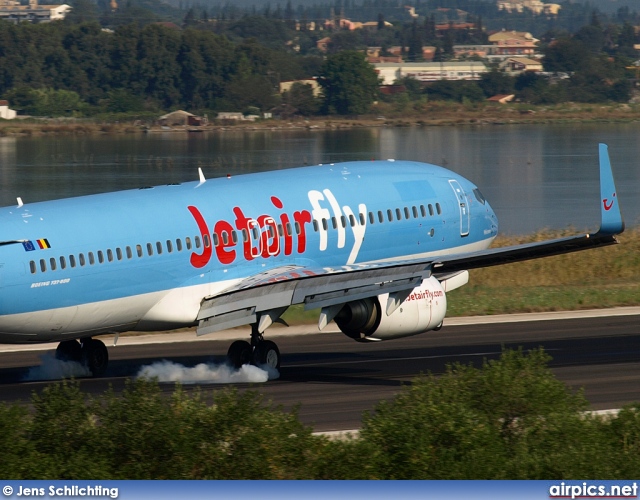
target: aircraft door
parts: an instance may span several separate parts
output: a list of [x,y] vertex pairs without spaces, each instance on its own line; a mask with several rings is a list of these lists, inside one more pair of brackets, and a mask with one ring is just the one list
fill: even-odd
[[466,194],[461,186],[458,181],[451,179],[449,182],[456,196],[458,202],[460,215],[460,236],[466,236],[469,234],[470,226],[470,213],[467,200]]

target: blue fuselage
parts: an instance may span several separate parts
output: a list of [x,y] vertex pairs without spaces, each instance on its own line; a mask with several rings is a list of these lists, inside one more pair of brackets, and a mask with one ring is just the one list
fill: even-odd
[[0,342],[37,342],[61,340],[87,334],[134,329],[173,328],[194,323],[202,299],[243,278],[286,265],[333,267],[397,259],[440,255],[487,248],[499,230],[494,212],[473,183],[446,169],[427,164],[398,161],[342,163],[246,175],[45,202],[0,209],[0,337]]

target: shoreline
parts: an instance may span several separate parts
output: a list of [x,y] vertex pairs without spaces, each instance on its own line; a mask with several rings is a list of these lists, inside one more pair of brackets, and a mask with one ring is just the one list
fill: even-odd
[[505,105],[467,105],[447,103],[432,103],[419,112],[413,109],[402,112],[384,108],[377,114],[353,117],[322,116],[318,117],[296,117],[288,119],[272,119],[252,121],[216,120],[201,126],[178,125],[169,127],[134,118],[128,121],[118,120],[111,121],[88,118],[19,118],[12,120],[0,120],[0,137],[20,137],[60,135],[124,134],[149,133],[197,133],[214,131],[297,130],[322,130],[382,127],[480,126],[501,125],[597,123],[623,123],[640,122],[640,104],[608,104],[592,105],[569,103],[553,106],[528,106],[523,104]]

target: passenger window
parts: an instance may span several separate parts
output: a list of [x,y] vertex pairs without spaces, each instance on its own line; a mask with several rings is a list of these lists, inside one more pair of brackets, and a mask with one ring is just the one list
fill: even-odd
[[380,223],[382,223],[384,222],[384,218],[383,213],[382,211],[378,211],[378,219]]
[[167,249],[168,253],[172,253],[173,251],[173,247],[172,242],[171,240],[167,240],[166,245],[167,245]]
[[404,207],[404,211],[405,219],[409,219],[410,218],[410,214],[409,209],[408,207]]
[[[289,222],[287,222],[285,226],[287,236],[292,236],[292,230],[291,223]],[[317,230],[317,221],[314,220],[314,230],[318,231]]]
[[46,263],[44,259],[41,259],[40,262],[40,266],[41,272],[46,272]]
[[80,253],[79,256],[79,262],[80,266],[84,267],[86,263],[85,260],[84,254],[82,253]]
[[422,217],[426,217],[426,210],[424,206],[425,205],[420,205],[420,212]]
[[319,228],[319,226],[318,221],[314,219],[313,222],[313,226],[314,232],[318,232]]
[[249,241],[249,237],[248,232],[246,228],[243,228],[242,231],[243,242],[245,242],[245,243]]
[[144,255],[143,254],[142,246],[138,244],[136,247],[137,256],[140,258]]
[[116,254],[117,260],[121,261],[123,256],[121,248],[117,247],[116,250]]
[[203,238],[204,246],[205,248],[209,248],[211,246],[210,242],[209,235],[205,234],[204,236],[203,234]]
[[126,249],[126,254],[128,259],[132,259],[133,255],[132,250],[130,246],[127,246]]
[[333,229],[337,229],[337,225],[338,226],[336,217],[335,216],[331,218],[332,224]]
[[224,246],[228,245],[228,233],[226,232],[222,232],[221,234],[222,242]]
[[56,260],[53,256],[51,259],[50,257],[50,267],[52,271],[55,271],[56,269]]
[[346,228],[347,224],[346,218],[343,214],[343,216],[341,216],[341,224],[343,228]]
[[360,225],[364,226],[366,223],[366,221],[365,214],[361,212],[359,215],[360,223]]
[[354,227],[356,224],[355,216],[352,214],[350,215],[349,216],[349,221],[351,226]]
[[147,243],[147,252],[148,256],[152,256],[153,254],[153,247],[151,243]]
[[104,263],[104,255],[102,251],[98,251],[97,253],[98,257],[98,261],[100,264]]
[[29,266],[30,266],[30,270],[31,274],[35,274],[37,271],[36,267],[36,263],[34,261],[30,261]]
[[396,211],[396,217],[398,221],[402,220],[402,216],[401,211],[399,208],[396,208],[395,213]]
[[198,249],[199,249],[201,245],[200,239],[197,235],[194,240],[195,240],[195,248]]
[[441,215],[442,211],[441,212],[441,207],[439,203],[436,203],[436,211],[438,215]]
[[93,252],[88,252],[88,257],[90,266],[95,264],[95,258]]
[[393,214],[391,209],[388,209],[387,211],[388,221],[391,222],[393,221]]
[[182,242],[180,238],[176,239],[176,247],[178,252],[181,252],[182,250]]
[[187,250],[191,250],[192,246],[191,240],[190,237],[186,237],[185,240]]
[[322,225],[324,230],[326,231],[328,228],[328,222],[327,220],[323,218],[322,221]]
[[156,247],[158,255],[161,255],[162,253],[162,246],[161,242],[156,242]]
[[74,255],[70,255],[69,258],[69,263],[71,268],[75,268],[76,266],[76,260]]
[[107,249],[107,258],[108,262],[113,262],[114,258],[113,257],[113,253],[111,249]]
[[295,223],[295,230],[297,235],[300,235],[301,233],[302,232],[300,223],[297,220]]
[[[231,238],[233,243],[236,244],[237,244],[237,239],[238,241],[237,234],[237,233],[234,229],[231,233]],[[281,229],[282,229],[281,225],[280,228]]]
[[217,233],[213,233],[213,245],[216,247],[218,247],[220,243],[219,238]]
[[370,224],[374,224],[375,218],[373,212],[370,211],[368,214],[369,216],[369,220]]
[[416,206],[412,206],[412,210],[413,218],[418,218],[418,211]]
[[66,269],[66,260],[64,256],[60,256],[60,268],[62,269]]
[[428,205],[429,215],[431,216],[435,215],[434,214],[433,206],[430,204]]

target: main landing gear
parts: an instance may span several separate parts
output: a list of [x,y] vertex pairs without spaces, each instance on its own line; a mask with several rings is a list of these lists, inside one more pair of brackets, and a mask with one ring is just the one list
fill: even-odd
[[75,340],[68,340],[60,342],[56,350],[55,358],[64,361],[74,361],[83,364],[91,373],[93,377],[98,377],[105,373],[107,367],[109,358],[107,349],[105,345],[102,341],[91,338],[84,338],[79,341]]
[[233,342],[228,350],[227,357],[234,367],[239,368],[244,364],[265,365],[278,370],[280,366],[280,353],[277,345],[273,342],[268,340],[264,340],[262,334],[258,332],[258,324],[252,324],[251,341],[238,340]]

